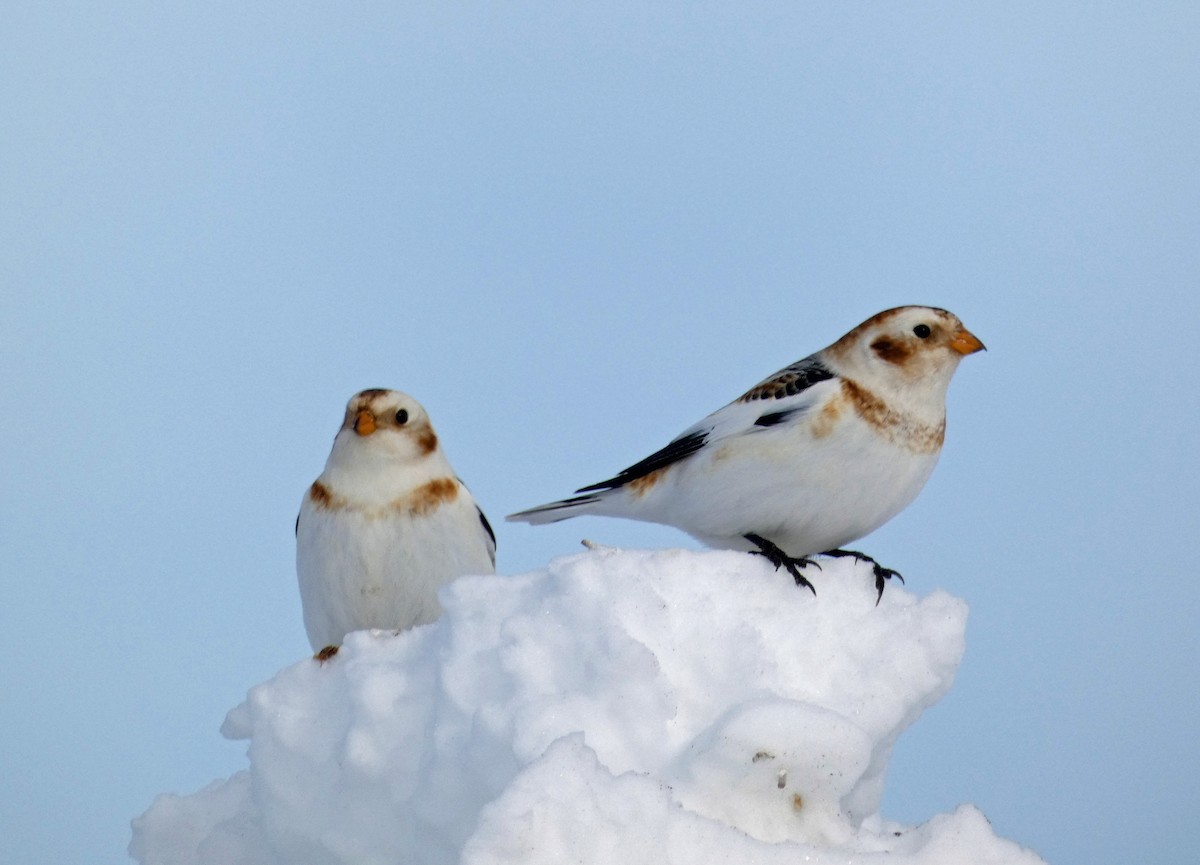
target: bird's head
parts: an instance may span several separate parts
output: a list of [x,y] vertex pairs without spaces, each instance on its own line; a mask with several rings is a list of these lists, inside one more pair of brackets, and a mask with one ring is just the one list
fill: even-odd
[[944,309],[921,306],[904,306],[878,313],[849,332],[826,350],[840,371],[870,388],[915,396],[926,395],[940,403],[961,358],[986,348],[982,342],[966,329],[958,317]]
[[410,463],[424,460],[438,450],[438,441],[425,410],[415,399],[401,392],[383,389],[368,389],[357,394],[349,401],[342,426],[335,439],[331,460],[381,460],[393,463]]

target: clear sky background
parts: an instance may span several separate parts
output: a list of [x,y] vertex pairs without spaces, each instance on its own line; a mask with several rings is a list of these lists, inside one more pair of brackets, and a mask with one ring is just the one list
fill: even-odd
[[603,8],[521,1],[506,4],[10,3],[0,30],[0,625],[8,641],[0,681],[0,862],[122,863],[130,820],[161,791],[189,792],[245,766],[244,746],[217,735],[224,714],[253,685],[308,654],[294,577],[292,525],[303,490],[321,469],[348,397],[366,386],[405,389],[428,407],[450,457],[498,528],[500,572],[519,573],[576,550],[581,537],[624,546],[696,545],[672,529],[591,518],[538,529],[502,523],[503,514],[564,495],[636,461],[758,380],[890,305],[925,302],[954,310],[990,349],[964,361],[953,384],[943,461],[917,503],[859,546],[905,574],[912,591],[950,590],[971,605],[967,655],[954,690],[898,742],[884,814],[915,823],[967,801],[980,806],[1001,834],[1032,846],[1054,863],[1198,861],[1200,589],[1195,558],[1200,299],[1200,4],[1180,3],[605,3]]

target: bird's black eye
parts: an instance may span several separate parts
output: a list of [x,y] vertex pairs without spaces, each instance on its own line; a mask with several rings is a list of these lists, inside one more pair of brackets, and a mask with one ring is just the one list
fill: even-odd
[[928,325],[924,324],[918,324],[913,328],[913,332],[919,339],[924,339],[930,336],[932,331]]
[[401,409],[396,412],[395,418],[397,425],[404,425],[408,420],[408,413],[406,409]]

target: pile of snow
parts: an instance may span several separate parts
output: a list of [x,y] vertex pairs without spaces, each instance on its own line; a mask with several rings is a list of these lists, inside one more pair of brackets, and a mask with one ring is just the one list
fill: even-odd
[[161,795],[135,823],[130,853],[145,865],[287,865],[349,863],[725,863],[1041,863],[1036,854],[995,836],[985,818],[969,805],[913,828],[884,820],[878,812],[888,760],[898,735],[948,690],[964,650],[965,604],[939,591],[922,600],[891,584],[878,607],[870,567],[850,559],[828,560],[810,573],[816,597],[760,558],[736,552],[622,551],[609,549],[554,560],[547,569],[512,577],[466,577],[443,589],[441,620],[406,633],[361,632],[350,635],[340,653],[324,664],[306,658],[257,688],[226,717],[223,734],[248,741],[250,768],[189,796]]

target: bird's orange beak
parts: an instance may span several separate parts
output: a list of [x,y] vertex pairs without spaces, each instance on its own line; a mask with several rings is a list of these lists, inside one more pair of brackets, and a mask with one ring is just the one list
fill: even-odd
[[354,431],[360,436],[367,436],[375,432],[377,425],[373,414],[368,409],[360,409],[356,416],[353,427]]
[[956,352],[964,356],[986,349],[985,345],[975,336],[967,330],[963,329],[958,332],[949,342],[949,347]]

